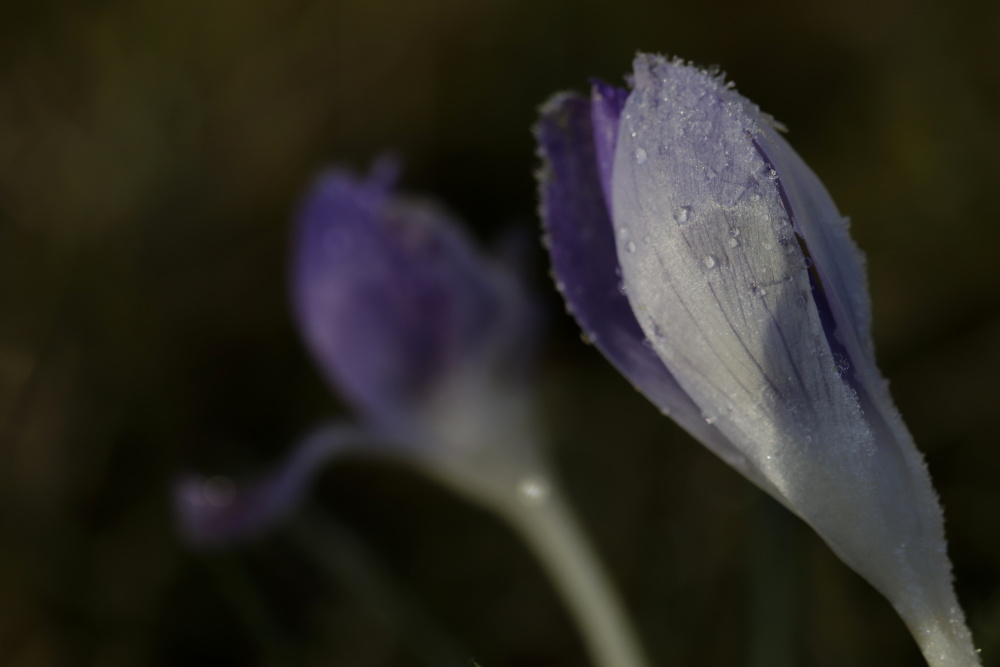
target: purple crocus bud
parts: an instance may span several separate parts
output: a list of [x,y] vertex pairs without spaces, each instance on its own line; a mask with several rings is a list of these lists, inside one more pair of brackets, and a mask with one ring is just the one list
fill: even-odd
[[213,481],[198,475],[183,476],[174,488],[181,528],[190,542],[202,545],[222,544],[264,531],[295,508],[314,476],[332,457],[351,452],[403,458],[477,496],[517,497],[518,484],[539,474],[530,387],[540,320],[538,308],[510,267],[481,254],[448,213],[430,203],[394,193],[396,170],[394,163],[382,161],[366,179],[336,168],[321,175],[301,206],[294,239],[291,284],[295,314],[307,346],[333,390],[349,400],[363,419],[360,425],[325,425],[306,436],[283,464],[251,484],[243,484],[224,497],[213,491]]
[[327,424],[306,437],[285,461],[251,485],[187,475],[174,486],[179,525],[188,541],[199,546],[224,545],[268,529],[294,509],[314,475],[330,458],[346,453],[388,456],[403,460],[507,519],[535,550],[576,618],[597,665],[604,667],[646,667],[646,661],[620,602],[572,515],[546,463],[532,415],[530,382],[540,318],[534,302],[508,267],[479,253],[454,221],[438,207],[394,193],[395,169],[383,162],[366,180],[335,169],[321,176],[304,203],[298,219],[292,264],[292,293],[297,319],[310,352],[333,388],[352,402],[362,419],[357,426]]
[[508,269],[478,253],[455,220],[434,204],[394,194],[396,168],[383,161],[366,180],[335,169],[321,176],[301,209],[292,265],[292,293],[297,319],[308,347],[333,389],[353,402],[357,410],[373,420],[411,421],[417,406],[427,403],[455,377],[468,372],[489,374],[496,379],[522,380],[534,357],[533,312],[522,288]]
[[923,461],[897,411],[874,361],[864,260],[849,236],[846,223],[817,177],[783,139],[776,123],[717,75],[661,56],[637,56],[630,92],[596,82],[590,100],[571,94],[556,95],[545,107],[536,133],[545,163],[541,176],[542,210],[557,282],[578,322],[608,359],[661,409],[723,459],[810,524],[844,561],[888,598],[909,627],[930,664],[937,667],[980,664],[952,588],[941,511]]

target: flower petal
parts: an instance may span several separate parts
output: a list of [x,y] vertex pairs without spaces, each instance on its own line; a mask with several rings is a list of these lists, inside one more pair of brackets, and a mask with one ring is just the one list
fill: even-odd
[[540,178],[541,210],[557,284],[584,333],[636,388],[695,437],[744,474],[756,476],[743,457],[705,418],[667,369],[647,341],[620,286],[613,228],[602,193],[597,162],[590,102],[577,94],[556,95],[545,106],[535,132],[545,162]]
[[630,299],[645,332],[695,402],[720,416],[734,403],[733,417],[740,417],[744,429],[762,420],[757,412],[769,414],[772,404],[814,411],[821,398],[829,407],[818,419],[844,423],[857,422],[857,408],[837,374],[816,309],[805,306],[812,303],[806,266],[772,175],[750,139],[757,125],[720,82],[696,70],[657,60],[637,61],[636,87],[625,108],[614,172],[615,222],[619,225],[618,252]]
[[393,195],[395,171],[382,165],[366,180],[337,169],[322,175],[302,206],[294,248],[292,287],[297,317],[307,343],[331,383],[368,415],[380,419],[405,417],[428,393],[458,369],[484,364],[524,368],[532,356],[525,353],[530,310],[526,298],[509,273],[477,254],[469,240],[447,213],[427,203]]
[[290,514],[302,500],[315,477],[330,459],[355,451],[382,454],[395,450],[407,450],[407,445],[395,445],[394,437],[375,430],[329,424],[316,429],[298,445],[286,461],[256,481],[235,485],[227,479],[208,478],[195,474],[184,475],[174,483],[173,494],[174,508],[181,534],[190,545],[203,548],[221,547],[263,534]]
[[595,146],[601,186],[605,202],[611,203],[611,183],[614,157],[621,112],[628,97],[628,91],[597,80],[592,80],[591,113]]
[[871,309],[863,254],[850,237],[846,218],[840,214],[830,196],[819,179],[777,131],[765,125],[754,140],[765,159],[779,175],[779,184],[786,198],[792,224],[807,246],[810,257],[824,286],[835,320],[844,323],[851,331],[843,332],[839,336],[852,336],[863,345],[862,352],[873,357],[871,337]]
[[[947,649],[965,664],[976,663],[951,587],[940,510],[918,452],[884,417],[896,414],[877,372],[847,377],[834,352],[851,339],[867,340],[868,318],[861,261],[842,228],[831,227],[818,182],[780,141],[759,110],[712,74],[654,56],[640,56],[635,63],[635,87],[623,111],[613,172],[613,219],[620,230],[616,242],[628,295],[642,327],[681,386],[771,484],[771,493],[810,523],[842,559],[886,595],[906,621],[929,658]],[[813,256],[820,279],[815,296],[798,232]],[[842,341],[823,322],[824,312],[831,312],[836,330],[846,333]]]

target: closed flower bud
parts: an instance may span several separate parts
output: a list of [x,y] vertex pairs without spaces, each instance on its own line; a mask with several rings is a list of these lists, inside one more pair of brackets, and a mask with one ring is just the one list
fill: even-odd
[[846,223],[817,177],[783,139],[777,124],[717,75],[677,61],[642,55],[637,58],[630,92],[597,82],[590,100],[574,95],[558,95],[544,108],[537,132],[545,165],[541,175],[542,210],[554,268],[566,299],[585,332],[635,386],[720,457],[811,525],[840,557],[888,598],[912,631],[931,666],[979,665],[952,587],[941,512],[925,466],[875,364],[863,257],[851,240]]

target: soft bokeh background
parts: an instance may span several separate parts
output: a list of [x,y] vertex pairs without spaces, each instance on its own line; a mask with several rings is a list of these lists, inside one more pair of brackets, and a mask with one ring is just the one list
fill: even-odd
[[[405,157],[407,187],[441,196],[486,241],[511,225],[537,234],[532,126],[538,105],[555,90],[583,89],[592,74],[618,82],[638,49],[674,54],[725,69],[747,95],[791,128],[790,140],[825,181],[868,254],[880,363],[934,475],[946,512],[959,592],[987,665],[1000,665],[1000,451],[995,442],[1000,363],[1000,197],[1000,5],[994,3],[780,2],[769,8],[738,2],[527,0],[146,0],[40,0],[0,3],[0,665],[321,665],[391,667],[422,666],[420,643],[357,577],[338,577],[352,565],[325,538],[369,552],[364,560],[433,621],[483,667],[587,665],[580,640],[535,562],[504,525],[407,470],[363,462],[340,464],[324,474],[311,498],[321,530],[279,533],[242,550],[212,557],[190,553],[177,543],[168,506],[168,482],[182,467],[237,477],[275,459],[318,418],[349,412],[319,381],[290,323],[285,284],[289,216],[312,174],[331,161],[363,166],[387,148]],[[647,404],[580,337],[554,297],[540,250],[531,269],[553,315],[541,376],[540,409],[567,487],[633,611],[656,665],[917,666],[922,660],[889,606],[835,559],[821,543]]]

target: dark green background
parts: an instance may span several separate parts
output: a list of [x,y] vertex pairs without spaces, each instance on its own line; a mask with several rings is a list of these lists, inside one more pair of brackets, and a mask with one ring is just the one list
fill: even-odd
[[[987,665],[1000,665],[1000,449],[997,444],[1000,355],[1000,231],[1000,4],[841,1],[780,3],[529,0],[150,0],[146,2],[41,0],[0,4],[0,665],[315,665],[401,667],[422,664],[385,615],[365,604],[285,533],[219,558],[191,554],[177,543],[168,507],[168,482],[181,467],[237,476],[274,460],[318,418],[349,413],[312,369],[289,318],[285,279],[290,213],[313,173],[332,161],[362,167],[387,148],[405,158],[405,186],[442,197],[484,241],[511,225],[537,235],[533,140],[529,131],[539,104],[555,90],[584,89],[589,75],[619,81],[640,48],[722,66],[745,94],[790,128],[789,139],[827,184],[868,255],[879,360],[942,496],[959,592]],[[534,257],[535,282],[553,313],[540,376],[540,411],[569,490],[636,617],[656,666],[916,666],[922,661],[890,607],[801,528],[638,396],[578,335],[552,291],[542,251]],[[584,665],[587,659],[567,617],[526,549],[497,521],[407,470],[361,462],[340,465],[321,476],[312,507],[352,531],[483,667]]]

